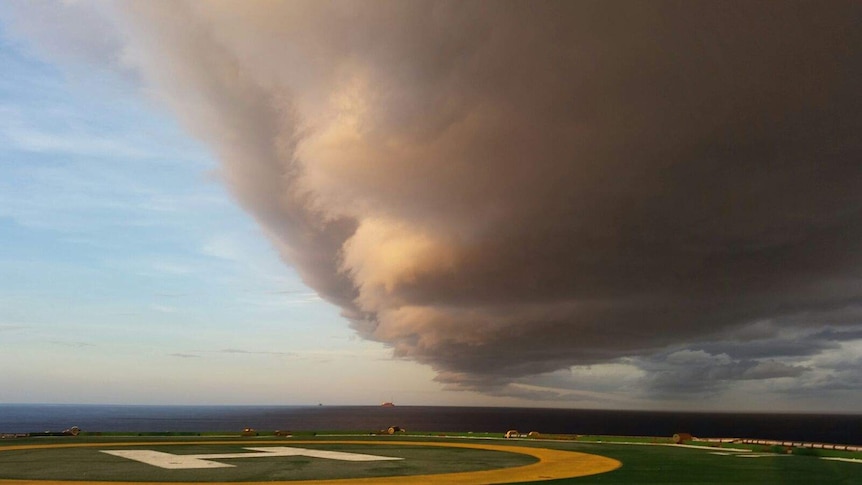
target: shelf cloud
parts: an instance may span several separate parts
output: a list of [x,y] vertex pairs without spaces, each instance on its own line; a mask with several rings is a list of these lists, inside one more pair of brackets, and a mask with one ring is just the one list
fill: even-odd
[[512,383],[576,366],[628,362],[646,372],[644,387],[682,392],[696,382],[801,378],[810,365],[780,358],[810,356],[858,338],[862,312],[862,89],[862,6],[857,2],[804,3],[744,2],[306,2],[146,1],[103,7],[122,34],[113,57],[171,109],[221,160],[220,176],[311,288],[338,306],[361,337],[388,344],[396,356],[432,366],[446,385],[490,393],[526,392]]

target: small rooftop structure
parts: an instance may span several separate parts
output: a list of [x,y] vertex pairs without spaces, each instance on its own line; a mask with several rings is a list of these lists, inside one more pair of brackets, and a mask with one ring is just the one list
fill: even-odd
[[686,441],[691,441],[695,438],[689,433],[675,433],[672,438],[674,443],[679,444],[680,444]]

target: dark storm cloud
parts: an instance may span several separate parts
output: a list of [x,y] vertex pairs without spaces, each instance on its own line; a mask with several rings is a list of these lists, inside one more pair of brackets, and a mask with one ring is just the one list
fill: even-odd
[[840,348],[842,342],[847,342],[862,339],[862,331],[857,328],[839,331],[832,328],[816,331],[797,331],[788,333],[784,335],[775,335],[768,338],[760,338],[748,340],[722,340],[694,343],[689,346],[693,350],[701,350],[711,354],[726,354],[737,359],[755,359],[773,357],[804,357],[816,355],[826,351]]
[[703,351],[682,350],[667,355],[653,356],[640,362],[639,367],[647,372],[646,385],[649,392],[658,393],[668,393],[695,394],[712,393],[725,389],[733,381],[756,380],[763,380],[779,378],[797,378],[810,369],[803,366],[795,366],[772,360],[763,361],[749,360],[735,360],[724,354],[713,355]]
[[856,358],[825,365],[813,378],[800,382],[793,386],[781,390],[782,393],[795,397],[825,396],[845,393],[857,393],[862,387],[862,359]]
[[[718,382],[798,376],[804,368],[755,358],[810,355],[831,348],[832,338],[748,343],[767,319],[772,331],[858,324],[862,293],[862,145],[859,134],[862,123],[862,6],[857,2],[247,2],[213,2],[126,3],[124,65],[136,68],[195,134],[207,141],[222,161],[222,175],[242,204],[264,226],[282,255],[320,295],[340,306],[362,337],[391,345],[396,355],[434,366],[444,384],[503,393],[512,380],[565,368],[642,356],[659,387],[697,380]],[[721,355],[721,334],[741,349],[733,357],[680,371],[680,365],[652,362],[667,349],[703,342],[704,356]]]

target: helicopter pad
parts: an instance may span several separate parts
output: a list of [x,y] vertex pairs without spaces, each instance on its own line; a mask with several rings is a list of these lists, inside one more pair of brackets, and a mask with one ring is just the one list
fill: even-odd
[[110,484],[149,483],[232,483],[300,484],[409,483],[444,484],[507,483],[551,480],[590,475],[614,470],[622,464],[617,460],[593,454],[499,443],[373,440],[220,439],[216,440],[184,439],[157,440],[127,437],[123,439],[78,439],[0,443],[0,485],[46,485],[75,482]]

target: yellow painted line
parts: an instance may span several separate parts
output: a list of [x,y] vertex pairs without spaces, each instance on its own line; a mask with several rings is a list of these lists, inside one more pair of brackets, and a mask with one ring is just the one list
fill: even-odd
[[[122,481],[87,481],[97,485],[151,485],[203,483],[214,485],[329,485],[377,484],[458,485],[470,485],[480,483],[507,483],[536,481],[578,477],[608,472],[618,468],[622,465],[619,461],[603,456],[578,452],[538,448],[480,443],[467,443],[396,441],[296,441],[292,440],[256,441],[196,441],[162,442],[91,443],[34,445],[23,445],[0,447],[0,451],[93,447],[196,445],[277,444],[328,444],[421,446],[480,449],[485,450],[518,453],[536,457],[539,461],[529,465],[481,471],[402,476],[317,480],[234,482],[148,482]],[[1,485],[67,485],[76,481],[50,480],[30,480],[0,479]]]

